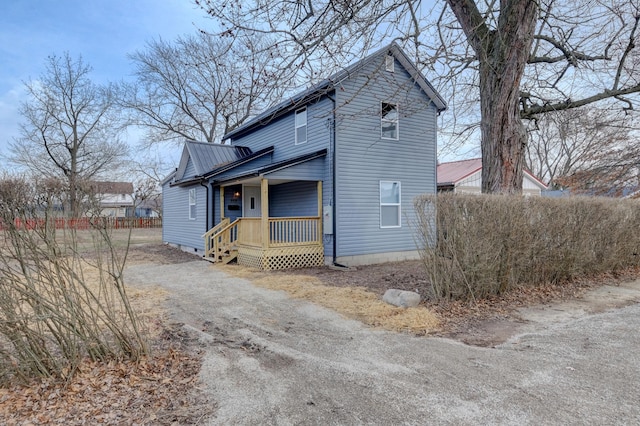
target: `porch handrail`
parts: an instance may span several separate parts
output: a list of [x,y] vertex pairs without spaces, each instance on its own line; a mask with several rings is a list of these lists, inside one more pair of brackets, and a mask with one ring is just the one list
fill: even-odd
[[218,234],[214,238],[214,253],[218,254],[221,250],[219,249],[224,245],[230,246],[233,242],[234,244],[238,238],[238,225],[241,219],[242,218],[238,218],[220,230]]
[[213,250],[213,240],[216,235],[226,226],[230,224],[230,219],[225,217],[222,221],[213,227],[204,234],[203,233],[202,237],[205,241],[205,256],[209,258]]

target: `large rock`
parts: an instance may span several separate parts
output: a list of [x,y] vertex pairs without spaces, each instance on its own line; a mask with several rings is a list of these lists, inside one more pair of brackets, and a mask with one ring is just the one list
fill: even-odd
[[407,291],[396,289],[388,289],[383,296],[383,301],[392,305],[405,308],[417,306],[420,302],[421,298],[419,294],[415,292]]

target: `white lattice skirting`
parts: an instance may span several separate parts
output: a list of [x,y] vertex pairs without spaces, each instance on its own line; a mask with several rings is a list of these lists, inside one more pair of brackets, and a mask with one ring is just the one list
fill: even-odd
[[322,266],[324,263],[324,251],[322,246],[295,246],[291,247],[270,248],[265,250],[257,248],[243,247],[238,247],[238,264],[263,270],[270,270]]

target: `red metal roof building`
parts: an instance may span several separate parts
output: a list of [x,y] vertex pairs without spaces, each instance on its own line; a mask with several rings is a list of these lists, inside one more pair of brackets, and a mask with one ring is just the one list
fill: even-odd
[[[472,159],[441,163],[437,167],[437,185],[438,191],[443,192],[450,191],[464,193],[481,193],[481,182],[482,160],[479,158]],[[523,195],[540,195],[542,190],[548,188],[545,184],[527,170],[523,172]]]

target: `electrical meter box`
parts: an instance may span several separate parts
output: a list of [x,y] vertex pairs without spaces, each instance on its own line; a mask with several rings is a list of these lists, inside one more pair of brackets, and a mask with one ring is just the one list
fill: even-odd
[[323,234],[328,235],[333,235],[333,206],[329,205],[325,205],[323,208]]

